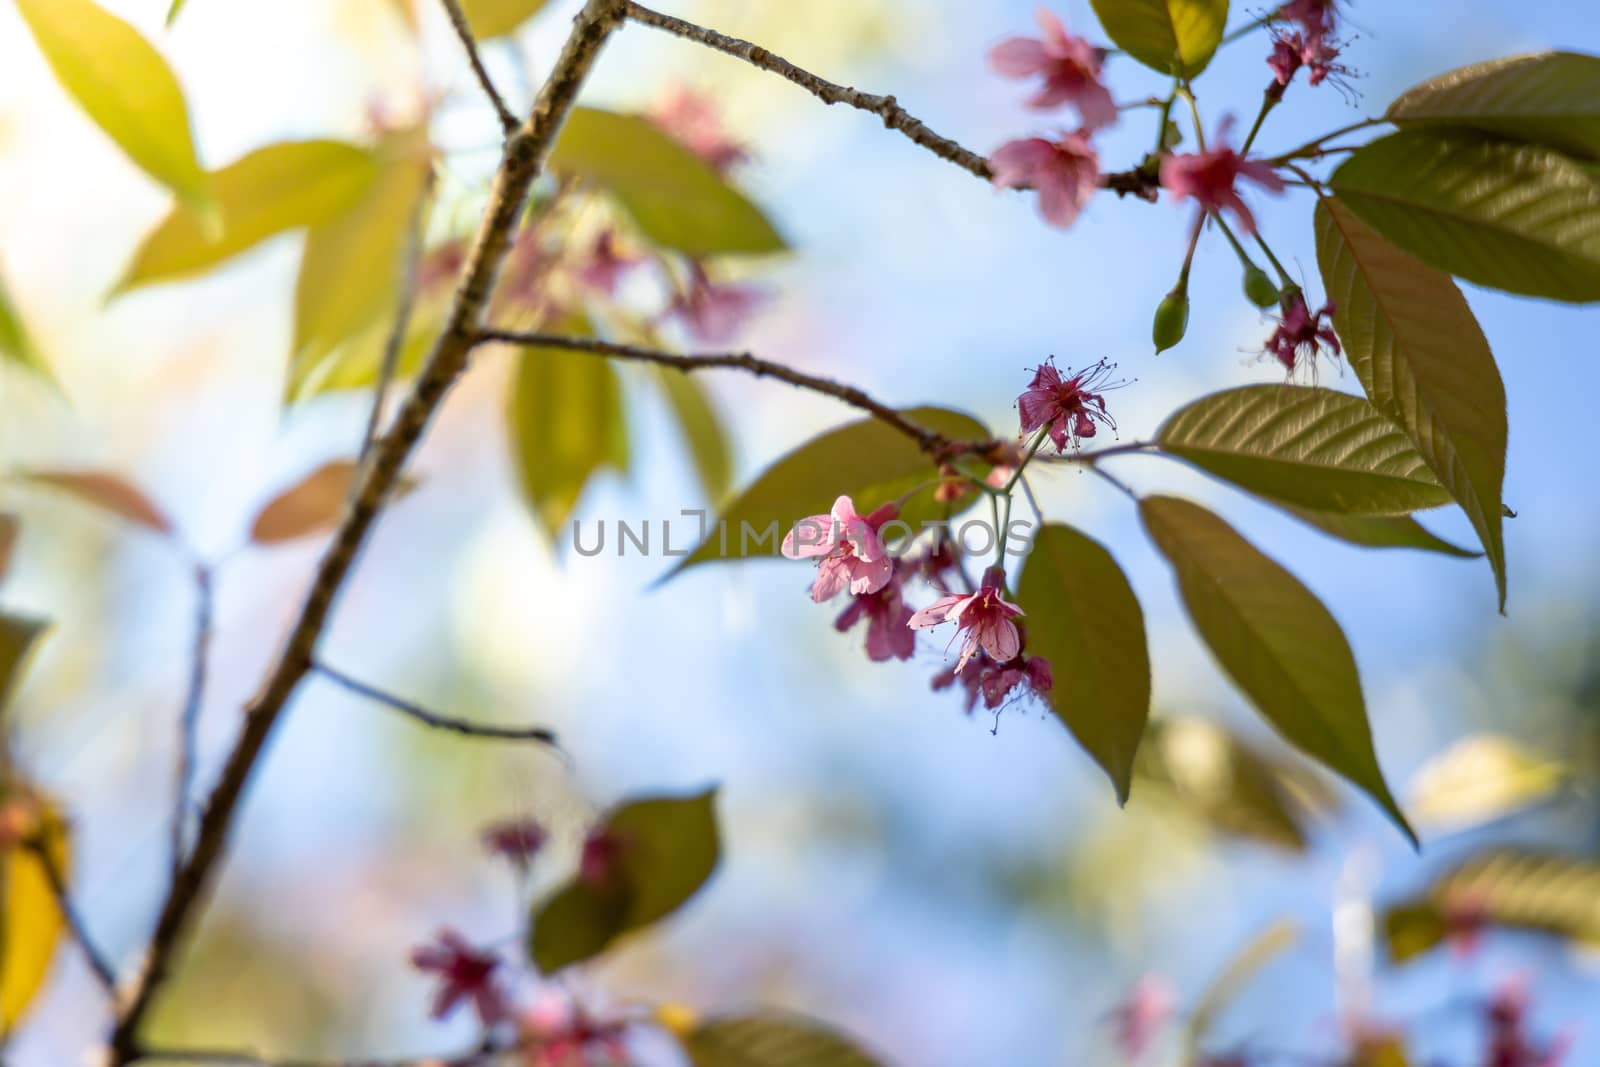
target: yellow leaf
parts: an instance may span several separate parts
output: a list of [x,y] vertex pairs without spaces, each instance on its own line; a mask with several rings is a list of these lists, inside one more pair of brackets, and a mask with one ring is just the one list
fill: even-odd
[[481,41],[512,33],[523,23],[539,12],[548,0],[462,0],[461,6],[475,38]]
[[1558,762],[1545,759],[1501,735],[1481,734],[1463,739],[1425,764],[1412,779],[1408,812],[1417,823],[1436,829],[1459,830],[1500,819],[1532,805],[1556,792],[1566,779],[1566,768]]
[[290,382],[299,381],[328,354],[366,328],[394,306],[400,286],[410,231],[429,179],[432,164],[424,130],[406,130],[389,135],[378,147],[379,171],[365,194],[349,211],[309,230],[295,294],[295,322]]
[[165,59],[131,26],[89,0],[17,0],[19,9],[60,83],[87,113],[141,169],[192,205],[205,205],[209,199],[207,178],[196,157],[187,107],[181,87]]
[[0,361],[9,360],[51,379],[48,366],[32,343],[21,317],[12,300],[2,278],[0,278]]
[[[63,930],[63,921],[39,858],[17,846],[0,855],[0,965],[0,1032],[10,1032],[31,1004],[43,984]],[[68,834],[65,824],[53,807],[45,806],[42,833],[57,870],[66,876],[70,860]]]
[[[32,650],[40,637],[49,626],[45,622],[0,612],[0,716],[4,713],[12,691]],[[0,776],[5,771],[4,752],[0,749]],[[0,777],[0,787],[5,783]]]
[[216,211],[205,215],[181,203],[145,238],[115,290],[118,294],[143,285],[192,276],[225,261],[286,230],[329,223],[357,203],[371,186],[379,170],[372,151],[337,141],[317,140],[268,145],[213,173],[210,184]]

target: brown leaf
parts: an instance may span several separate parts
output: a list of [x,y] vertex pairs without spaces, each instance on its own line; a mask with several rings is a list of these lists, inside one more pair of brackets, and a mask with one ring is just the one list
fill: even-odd
[[4,578],[9,568],[18,531],[18,525],[16,519],[12,516],[0,513],[0,579]]
[[[327,463],[267,503],[258,514],[251,530],[251,541],[263,545],[279,544],[331,529],[343,515],[358,469],[358,463],[348,460],[338,460]],[[396,488],[396,499],[416,487],[415,479],[401,478]]]
[[173,529],[170,519],[142,490],[121,476],[102,471],[84,470],[34,470],[23,473],[23,477],[35,483],[59,489],[89,504],[161,534],[171,534]]

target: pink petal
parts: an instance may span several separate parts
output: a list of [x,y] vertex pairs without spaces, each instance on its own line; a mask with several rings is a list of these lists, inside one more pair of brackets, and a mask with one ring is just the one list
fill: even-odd
[[1019,654],[1021,648],[1019,631],[1016,625],[1006,618],[998,618],[990,621],[978,630],[978,640],[991,657],[1002,663],[1012,660]]
[[1270,191],[1276,193],[1284,191],[1286,184],[1276,170],[1268,164],[1259,160],[1242,160],[1239,165],[1239,172],[1241,176],[1249,178]]
[[833,522],[831,515],[814,515],[798,521],[785,537],[781,547],[781,554],[790,559],[807,559],[830,554],[834,549]]
[[1002,188],[1023,188],[1033,185],[1036,172],[1053,158],[1055,150],[1051,143],[1041,138],[1027,138],[1009,142],[995,151],[989,159],[993,185]]
[[821,561],[812,589],[811,597],[814,602],[821,603],[833,598],[850,583],[850,560],[844,558],[832,557]]
[[852,579],[850,588],[853,594],[859,595],[877,592],[887,585],[893,573],[893,562],[885,556],[880,555],[874,559],[861,558],[853,562],[851,569]]
[[1023,37],[1015,37],[1003,41],[992,49],[989,56],[991,67],[1001,75],[1015,78],[1028,77],[1040,71],[1048,61],[1044,44],[1037,40]]
[[1044,39],[1045,47],[1058,54],[1067,53],[1070,49],[1072,38],[1059,18],[1044,6],[1036,9],[1035,18]]
[[1091,80],[1081,88],[1075,101],[1085,130],[1091,132],[1113,125],[1118,121],[1119,115],[1115,102],[1108,88],[1097,80]]
[[960,602],[968,598],[957,595],[949,595],[940,598],[927,607],[914,613],[906,624],[913,631],[937,625],[947,620],[950,610]]

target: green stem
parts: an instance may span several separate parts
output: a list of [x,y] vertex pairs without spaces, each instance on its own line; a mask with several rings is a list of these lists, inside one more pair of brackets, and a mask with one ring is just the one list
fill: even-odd
[[1211,216],[1234,249],[1242,264],[1248,269],[1254,269],[1256,266],[1242,245],[1219,212]]
[[1385,124],[1388,120],[1368,118],[1328,133],[1287,152],[1270,158],[1266,161],[1277,166],[1292,160],[1316,155],[1320,153],[1323,144],[1338,137],[1375,126]]
[[1218,48],[1237,41],[1247,36],[1260,28],[1270,24],[1278,19],[1277,12],[1275,8],[1271,13],[1258,17],[1228,33],[1219,41]]
[[1153,155],[1162,156],[1167,150],[1167,133],[1170,122],[1171,112],[1176,99],[1177,87],[1175,86],[1173,92],[1169,93],[1161,105],[1156,143]]
[[1295,282],[1267,244],[1258,231],[1255,236],[1257,243],[1268,259],[1279,276],[1281,282],[1285,287],[1296,286]]
[[1180,87],[1179,92],[1187,102],[1193,123],[1196,140],[1199,150],[1204,153],[1207,149],[1204,131],[1195,96],[1189,84],[1186,82]]
[[1034,457],[1042,446],[1048,434],[1048,425],[1040,427],[1023,458],[1003,488],[1003,492],[1009,494],[1019,482],[1028,464]]
[[1207,214],[1203,209],[1197,216],[1191,235],[1177,285],[1174,291],[1186,293],[1193,261]]
[[1270,112],[1280,101],[1269,92],[1263,94],[1263,102],[1246,139],[1239,153],[1240,157],[1247,156],[1263,125],[1265,119]]

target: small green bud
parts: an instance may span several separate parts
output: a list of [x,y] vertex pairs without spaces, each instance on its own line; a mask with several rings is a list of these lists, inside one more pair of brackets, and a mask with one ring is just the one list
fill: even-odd
[[1278,303],[1280,295],[1279,291],[1266,272],[1252,264],[1247,264],[1243,280],[1244,291],[1250,302],[1259,308],[1266,309]]
[[1174,289],[1161,302],[1155,315],[1152,334],[1157,354],[1178,344],[1186,333],[1189,311],[1189,301],[1186,290]]

